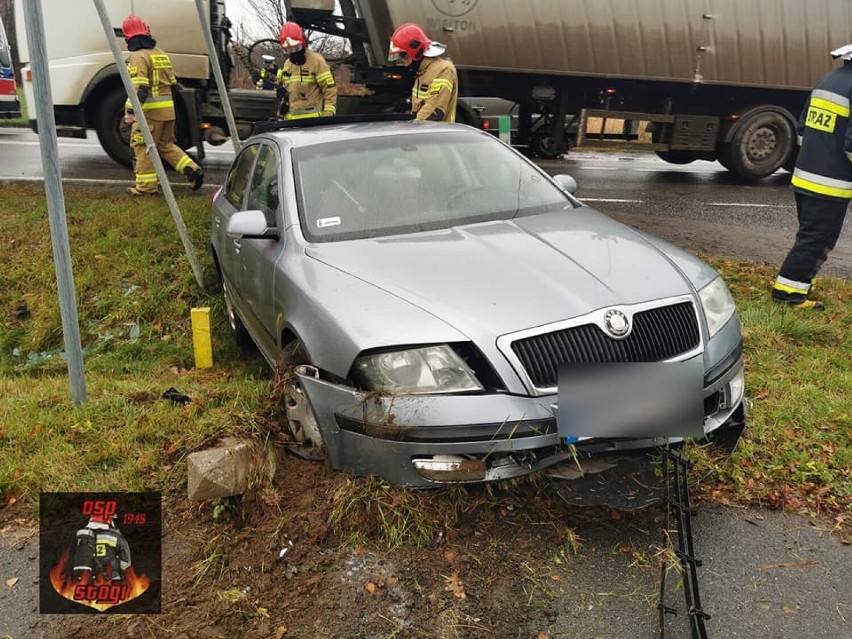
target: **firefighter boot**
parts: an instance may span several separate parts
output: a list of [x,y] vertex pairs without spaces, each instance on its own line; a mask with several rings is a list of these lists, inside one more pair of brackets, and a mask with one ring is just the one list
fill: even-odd
[[184,170],[184,174],[187,178],[193,191],[198,190],[203,184],[204,173],[201,167],[196,167],[194,168],[190,166]]
[[821,301],[809,300],[806,295],[801,293],[791,293],[774,288],[772,289],[772,301],[783,304],[797,309],[808,310],[824,310],[824,305]]

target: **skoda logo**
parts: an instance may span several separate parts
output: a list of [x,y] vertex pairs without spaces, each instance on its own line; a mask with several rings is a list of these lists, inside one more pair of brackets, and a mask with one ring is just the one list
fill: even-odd
[[616,338],[622,338],[626,336],[630,330],[630,324],[626,315],[622,312],[615,309],[608,310],[604,317],[604,324],[607,331],[610,335]]

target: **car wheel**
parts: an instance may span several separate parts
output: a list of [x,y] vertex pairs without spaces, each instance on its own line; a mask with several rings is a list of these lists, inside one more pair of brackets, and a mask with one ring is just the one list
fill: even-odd
[[309,460],[325,460],[325,451],[318,422],[303,387],[296,374],[310,374],[319,379],[318,371],[307,362],[308,358],[300,342],[296,340],[282,350],[276,369],[276,386],[280,388],[287,431],[293,442],[289,449],[295,454]]
[[236,342],[241,348],[248,348],[253,346],[253,341],[244,324],[238,315],[234,307],[228,285],[223,277],[222,282],[222,288],[226,311],[227,318]]
[[738,176],[747,180],[756,180],[770,175],[786,164],[794,149],[795,137],[792,122],[780,111],[768,110],[745,115],[736,126],[723,165],[730,165],[730,170]]

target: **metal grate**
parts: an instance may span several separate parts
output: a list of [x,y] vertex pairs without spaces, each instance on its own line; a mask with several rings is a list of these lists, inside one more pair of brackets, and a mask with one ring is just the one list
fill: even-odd
[[669,359],[696,348],[700,340],[700,333],[694,308],[690,301],[642,311],[633,315],[633,330],[627,338],[620,340],[613,339],[595,324],[587,324],[513,341],[511,347],[536,388],[557,387],[558,369],[562,363],[584,364],[589,363],[654,362]]

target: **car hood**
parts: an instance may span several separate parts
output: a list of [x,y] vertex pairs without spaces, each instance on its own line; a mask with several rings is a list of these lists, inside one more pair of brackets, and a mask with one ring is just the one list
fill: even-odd
[[474,339],[486,333],[494,336],[572,318],[603,307],[630,304],[689,293],[693,290],[684,274],[667,255],[634,231],[588,207],[510,220],[489,222],[400,236],[314,244],[305,249],[308,256],[367,282],[412,303]]

